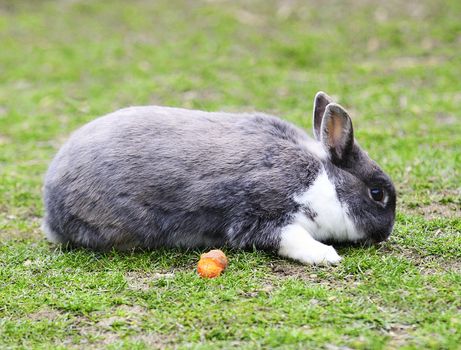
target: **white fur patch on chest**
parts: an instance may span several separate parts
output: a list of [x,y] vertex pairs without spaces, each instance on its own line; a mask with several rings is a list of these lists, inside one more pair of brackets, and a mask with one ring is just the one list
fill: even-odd
[[295,214],[295,222],[302,226],[316,239],[321,241],[331,239],[339,241],[356,241],[364,237],[363,233],[358,231],[348,214],[347,206],[339,201],[334,184],[330,180],[325,170],[323,168],[314,182],[306,191],[294,196],[294,201],[301,205],[301,210]]

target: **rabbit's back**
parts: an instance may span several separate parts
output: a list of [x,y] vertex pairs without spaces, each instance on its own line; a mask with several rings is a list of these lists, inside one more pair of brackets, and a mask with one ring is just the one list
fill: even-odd
[[243,246],[254,241],[254,234],[262,234],[261,245],[271,247],[275,238],[269,232],[275,227],[280,227],[298,207],[292,198],[312,182],[320,167],[320,162],[312,153],[312,141],[299,129],[275,117],[259,114],[238,114],[214,113],[162,107],[131,107],[94,120],[75,132],[54,158],[46,177],[45,184],[46,227],[59,241],[102,249],[114,247],[118,248],[172,246],[209,246],[225,244]]

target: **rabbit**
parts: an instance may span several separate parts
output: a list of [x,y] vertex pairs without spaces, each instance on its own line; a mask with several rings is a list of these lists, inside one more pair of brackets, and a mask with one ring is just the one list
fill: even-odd
[[270,251],[305,264],[336,264],[342,259],[330,242],[379,242],[387,239],[393,228],[395,217],[396,195],[392,181],[354,140],[352,123],[347,111],[322,91],[315,95],[313,117],[313,140],[301,129],[277,117],[260,113],[233,114],[154,106],[129,107],[93,120],[76,131],[57,153],[45,175],[44,192],[45,217],[42,228],[51,242],[97,250],[144,250],[162,247],[200,248],[224,246],[239,249],[258,249]]

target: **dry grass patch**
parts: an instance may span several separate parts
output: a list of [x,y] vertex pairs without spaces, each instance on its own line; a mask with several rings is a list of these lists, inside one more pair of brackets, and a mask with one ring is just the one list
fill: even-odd
[[157,272],[153,273],[147,272],[130,271],[125,274],[125,279],[127,283],[128,288],[134,290],[146,291],[150,289],[153,281],[160,279],[170,279],[175,277],[174,272]]

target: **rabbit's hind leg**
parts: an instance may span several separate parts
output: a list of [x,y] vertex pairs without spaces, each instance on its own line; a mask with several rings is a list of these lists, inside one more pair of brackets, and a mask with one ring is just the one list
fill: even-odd
[[42,222],[41,229],[45,234],[46,237],[49,242],[56,244],[62,244],[66,243],[66,239],[65,238],[50,227],[47,217],[45,217]]
[[113,249],[120,251],[129,251],[139,246],[139,242],[134,236],[115,226],[105,227],[96,227],[76,217],[66,219],[64,224],[54,228],[52,224],[45,218],[42,225],[42,229],[45,233],[48,240],[53,243],[71,247],[82,247],[100,251],[107,251]]

